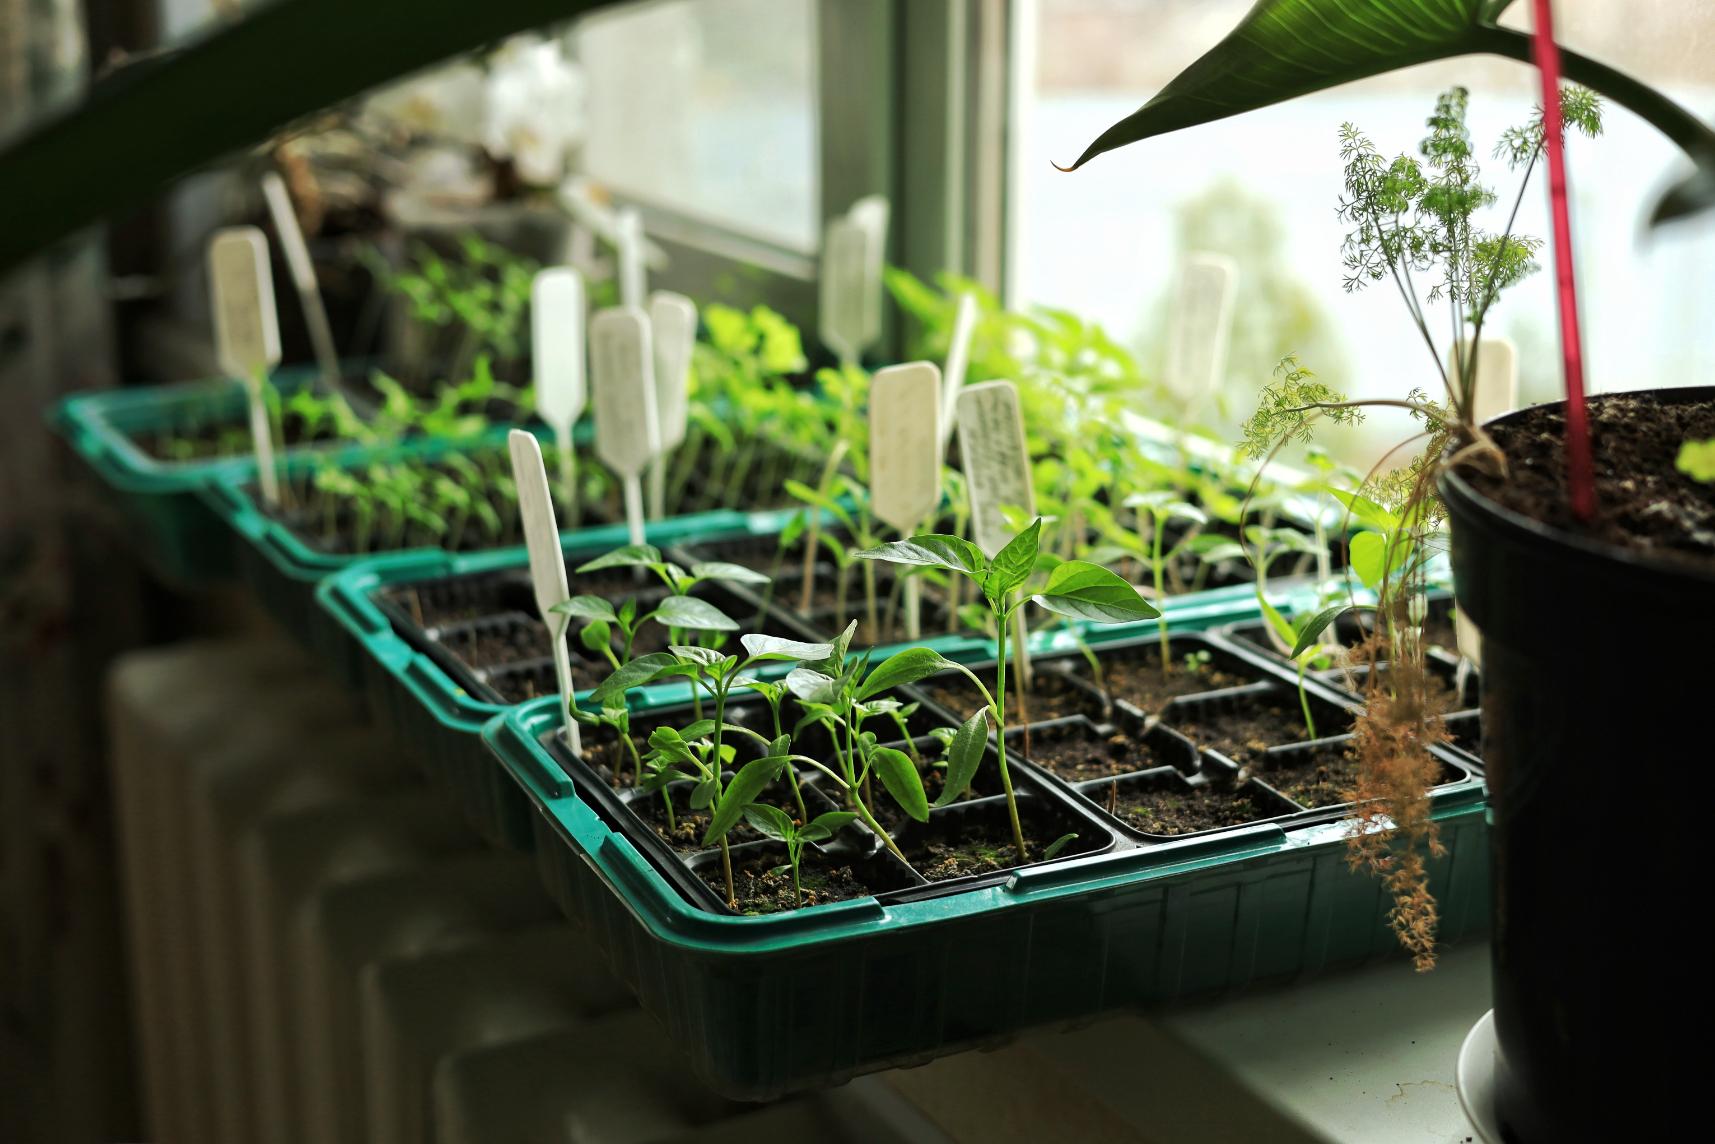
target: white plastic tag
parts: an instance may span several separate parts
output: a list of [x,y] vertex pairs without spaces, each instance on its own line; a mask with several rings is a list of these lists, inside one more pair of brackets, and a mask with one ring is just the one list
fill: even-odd
[[1005,508],[1020,509],[1027,518],[1035,515],[1032,471],[1016,387],[1011,381],[996,380],[965,387],[957,399],[960,458],[969,491],[973,542],[990,557],[1013,537],[1006,521]]
[[978,318],[978,309],[975,297],[967,293],[960,296],[950,340],[944,376],[941,409],[941,435],[943,449],[951,436],[955,422],[956,401],[964,382],[968,366],[970,346]]
[[[1486,335],[1478,344],[1475,363],[1476,383],[1472,413],[1474,422],[1481,424],[1518,409],[1518,371],[1516,347],[1508,339]],[[1457,360],[1450,352],[1447,363],[1449,376],[1454,376]],[[1462,347],[1462,353],[1469,356],[1471,348],[1468,338]]]
[[877,342],[881,336],[886,250],[890,218],[890,204],[883,195],[870,195],[858,200],[848,212],[850,218],[864,230],[866,240],[862,294],[862,330],[858,353]]
[[330,392],[336,392],[341,381],[341,375],[336,348],[310,254],[285,182],[276,171],[268,171],[261,178],[261,187],[293,281],[300,298],[305,322],[322,380]]
[[826,230],[821,257],[819,289],[819,329],[822,342],[845,364],[859,362],[864,344],[865,319],[864,296],[869,238],[864,228],[848,217],[831,221]]
[[651,297],[649,310],[654,360],[654,377],[661,450],[670,450],[684,441],[687,430],[688,394],[693,353],[697,331],[698,313],[695,304],[684,295],[657,290]]
[[618,212],[616,242],[620,299],[623,306],[641,308],[646,305],[647,279],[645,260],[645,241],[641,217],[635,208],[625,208]]
[[570,267],[552,267],[538,272],[532,287],[532,350],[537,412],[549,426],[568,434],[586,405],[584,325],[585,321],[585,296],[581,274]]
[[658,419],[655,404],[652,338],[648,319],[642,310],[630,307],[616,307],[599,312],[590,323],[591,365],[597,455],[611,470],[623,476],[639,474],[659,448]]
[[877,519],[907,534],[917,529],[936,510],[941,494],[940,372],[932,362],[914,362],[881,369],[872,377],[869,398],[869,463],[871,511]]
[[264,234],[254,226],[226,228],[212,238],[207,256],[217,358],[224,372],[243,381],[247,394],[248,416],[261,493],[266,504],[276,506],[281,502],[272,431],[261,390],[263,376],[280,361],[281,351],[268,247]]
[[582,750],[578,725],[570,715],[574,690],[565,630],[566,621],[551,609],[570,598],[566,567],[539,441],[528,431],[514,429],[507,436],[537,610],[550,633],[558,686],[560,690],[567,737],[574,752]]
[[1233,303],[1237,279],[1237,265],[1226,256],[1200,252],[1187,258],[1179,274],[1171,316],[1165,379],[1168,389],[1189,406],[1196,406],[1214,395],[1223,379],[1233,317]]

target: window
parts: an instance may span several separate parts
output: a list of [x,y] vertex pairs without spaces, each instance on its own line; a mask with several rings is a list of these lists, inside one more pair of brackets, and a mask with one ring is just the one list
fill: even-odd
[[[1145,366],[1160,365],[1164,300],[1177,259],[1189,249],[1216,249],[1239,260],[1242,277],[1228,371],[1229,399],[1238,414],[1282,353],[1294,352],[1331,382],[1362,395],[1398,394],[1418,384],[1434,393],[1438,380],[1390,284],[1344,295],[1336,203],[1342,183],[1335,130],[1349,119],[1388,154],[1415,150],[1435,93],[1458,83],[1471,88],[1471,130],[1483,157],[1503,127],[1525,121],[1536,101],[1534,71],[1508,61],[1473,56],[1403,71],[1132,146],[1069,175],[1054,171],[1050,161],[1067,162],[1108,125],[1132,111],[1231,28],[1251,5],[1248,0],[1021,0],[1018,15],[1031,35],[1020,55],[1009,279],[1015,301],[1065,306],[1101,321],[1117,339],[1138,346]],[[1691,222],[1650,237],[1642,226],[1649,207],[1684,162],[1676,148],[1639,119],[1609,103],[1604,137],[1570,144],[1569,159],[1588,380],[1595,391],[1705,382],[1715,371],[1715,344],[1702,334],[1715,301],[1715,226]],[[1696,46],[1715,37],[1715,9],[1696,0],[1668,0],[1642,8],[1596,0],[1560,0],[1557,27],[1562,41],[1659,86],[1706,120],[1715,114],[1715,82]],[[1560,391],[1557,322],[1546,252],[1543,271],[1510,293],[1495,311],[1494,329],[1519,345],[1524,400],[1550,400]],[[1518,230],[1547,237],[1546,183],[1539,171],[1523,203]],[[1366,427],[1376,443],[1398,440],[1400,423],[1378,416]],[[1492,160],[1484,176],[1504,197],[1517,178]]]

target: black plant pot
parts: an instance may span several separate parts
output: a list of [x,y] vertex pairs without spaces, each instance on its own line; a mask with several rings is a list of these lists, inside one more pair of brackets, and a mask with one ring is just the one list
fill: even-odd
[[[1483,752],[1491,793],[1494,1012],[1499,1045],[1495,1092],[1508,1137],[1521,1143],[1593,1139],[1673,1139],[1667,1125],[1686,1112],[1705,1082],[1703,1057],[1666,1032],[1679,1016],[1701,1025],[1710,995],[1707,946],[1690,928],[1703,909],[1705,837],[1690,805],[1715,754],[1711,651],[1715,648],[1715,573],[1648,558],[1541,524],[1495,503],[1451,472],[1439,482],[1453,532],[1452,558],[1458,606],[1483,632]],[[1664,391],[1663,401],[1708,400],[1715,388]],[[1521,410],[1504,420],[1528,419],[1537,410]]]

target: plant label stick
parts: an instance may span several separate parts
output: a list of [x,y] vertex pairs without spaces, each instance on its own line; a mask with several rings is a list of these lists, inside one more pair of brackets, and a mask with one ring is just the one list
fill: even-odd
[[641,309],[645,306],[647,289],[643,229],[640,215],[635,208],[625,208],[618,213],[615,239],[618,265],[618,280],[621,305]]
[[654,376],[660,445],[650,464],[650,516],[659,518],[665,515],[666,460],[668,453],[679,446],[686,437],[690,373],[698,320],[696,305],[688,298],[678,293],[657,291],[650,298],[650,320],[654,360]]
[[645,538],[641,473],[660,449],[650,322],[643,310],[633,307],[616,307],[599,312],[590,324],[591,367],[597,454],[614,473],[622,478],[631,543],[642,544]]
[[1215,395],[1223,378],[1232,322],[1238,269],[1230,258],[1210,253],[1195,253],[1186,260],[1178,279],[1170,323],[1165,378],[1168,387],[1184,404],[1191,413]]
[[269,171],[261,177],[261,187],[297,292],[323,385],[330,394],[340,392],[341,376],[337,351],[307,245],[285,183],[277,172]]
[[[1472,349],[1468,341],[1463,348],[1469,367],[1475,369],[1475,386],[1472,396],[1472,421],[1481,424],[1512,411],[1518,407],[1518,377],[1516,348],[1509,340],[1487,336],[1477,344],[1474,362],[1470,360]],[[1456,641],[1460,655],[1481,670],[1481,633],[1464,612],[1455,610]],[[1448,361],[1450,375],[1456,367],[1456,361]]]
[[[872,378],[869,399],[869,459],[871,510],[877,519],[909,536],[938,506],[941,490],[942,436],[940,426],[941,377],[936,365],[928,362],[915,362],[881,369]],[[920,577],[907,575],[903,584],[906,634],[908,639],[919,639]]]
[[859,344],[859,354],[881,338],[884,288],[884,273],[888,232],[890,220],[890,207],[887,198],[881,195],[868,195],[853,204],[847,215],[864,231],[865,238],[862,298],[862,332]]
[[[957,399],[958,429],[961,462],[967,481],[973,542],[990,558],[1012,538],[1006,522],[1005,508],[1019,509],[1027,519],[1036,515],[1031,464],[1016,387],[1011,381],[996,380],[965,387]],[[1027,633],[1022,609],[1014,613],[1018,669],[1027,686],[1031,675],[1027,646]]]
[[574,691],[566,634],[569,618],[556,615],[551,609],[570,598],[565,557],[561,547],[550,490],[539,442],[531,432],[515,429],[507,436],[537,610],[550,633],[557,682],[561,696],[565,737],[573,751],[582,753],[580,729],[572,714]]
[[830,223],[826,231],[821,259],[819,290],[819,329],[822,342],[835,354],[843,367],[858,364],[864,343],[865,317],[863,295],[866,275],[868,237],[862,226],[848,218],[839,218]]
[[574,427],[588,400],[585,379],[585,295],[581,274],[571,267],[554,267],[539,271],[532,285],[532,350],[537,412],[554,433],[559,462],[559,477],[570,523],[576,524],[579,514]]
[[941,444],[943,452],[951,437],[956,419],[956,402],[967,372],[970,346],[978,316],[978,309],[975,297],[968,293],[960,296],[949,346],[944,376],[941,410]]
[[262,494],[268,506],[279,505],[279,483],[276,471],[272,435],[262,390],[265,374],[280,362],[281,350],[268,247],[263,233],[254,226],[221,229],[210,242],[208,261],[217,360],[225,373],[244,382],[248,396],[250,425]]

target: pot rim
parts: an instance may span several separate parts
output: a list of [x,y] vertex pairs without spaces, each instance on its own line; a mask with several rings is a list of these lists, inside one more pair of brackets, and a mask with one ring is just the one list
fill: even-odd
[[[1715,566],[1701,567],[1691,561],[1664,559],[1604,541],[1598,541],[1546,523],[1505,506],[1476,490],[1457,469],[1443,465],[1437,481],[1445,501],[1463,501],[1468,511],[1476,510],[1488,516],[1490,526],[1506,529],[1533,540],[1571,549],[1584,556],[1625,566],[1653,575],[1691,584],[1715,585]],[[1592,395],[1592,403],[1611,397],[1653,395],[1680,400],[1715,400],[1715,385],[1632,390]],[[1544,409],[1565,406],[1563,400],[1522,407],[1489,422],[1507,422]]]

